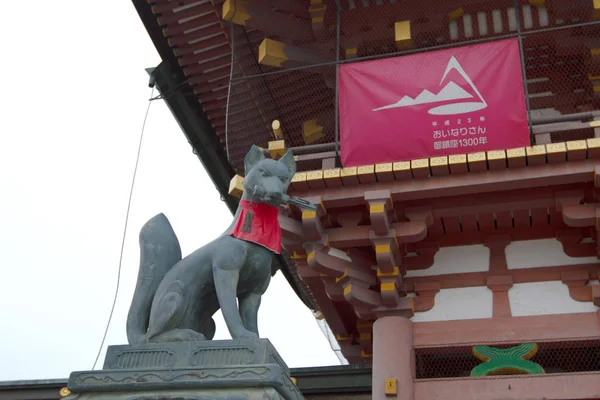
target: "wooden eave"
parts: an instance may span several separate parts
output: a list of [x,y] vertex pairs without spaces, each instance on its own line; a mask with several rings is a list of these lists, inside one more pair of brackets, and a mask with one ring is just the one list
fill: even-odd
[[[374,320],[386,315],[412,316],[414,312],[430,310],[433,306],[435,294],[442,289],[476,286],[487,286],[493,290],[507,288],[516,283],[559,281],[567,284],[572,299],[600,304],[600,287],[586,286],[586,282],[597,279],[600,273],[597,263],[507,271],[504,249],[512,241],[557,238],[567,255],[574,257],[592,257],[599,254],[596,239],[600,165],[600,138],[579,141],[449,157],[442,157],[352,168],[298,173],[293,181],[293,195],[309,199],[318,206],[317,213],[312,213],[292,208],[280,218],[286,248],[293,252],[299,274],[309,286],[339,342],[344,356],[352,362],[368,362],[372,347],[370,332]],[[487,272],[406,278],[407,271],[427,269],[433,265],[435,255],[441,247],[482,244],[490,249],[490,268]],[[509,311],[498,308],[500,315]],[[417,297],[406,297],[410,292]]]
[[475,193],[486,191],[485,186],[489,186],[489,191],[528,188],[529,180],[542,182],[547,178],[553,176],[552,184],[568,183],[577,178],[583,165],[595,164],[600,157],[600,137],[591,139],[536,145],[531,147],[401,161],[391,163],[368,165],[349,168],[338,168],[321,171],[317,170],[296,173],[292,181],[291,192],[299,196],[323,196],[324,206],[335,206],[355,204],[356,198],[354,193],[371,190],[392,190],[393,201],[418,200],[436,196]]

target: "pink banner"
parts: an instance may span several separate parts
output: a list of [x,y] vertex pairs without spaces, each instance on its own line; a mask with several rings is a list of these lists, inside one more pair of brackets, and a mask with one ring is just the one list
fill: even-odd
[[339,83],[340,134],[342,163],[344,167],[399,161],[405,161],[423,158],[529,146],[530,142],[518,40],[510,39],[488,43],[372,61],[345,64],[340,67]]

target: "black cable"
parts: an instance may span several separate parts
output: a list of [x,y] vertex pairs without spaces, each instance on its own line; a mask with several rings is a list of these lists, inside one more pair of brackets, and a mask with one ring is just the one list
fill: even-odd
[[159,100],[165,100],[169,98],[171,96],[179,89],[183,87],[187,84],[189,83],[189,79],[185,80],[174,87],[167,90],[154,97],[151,96],[150,101]]
[[230,28],[231,50],[231,63],[230,68],[228,88],[228,92],[226,101],[225,120],[225,137],[226,155],[228,163],[231,164],[228,139],[229,127],[229,111],[230,101],[232,86],[232,81],[234,69],[235,42],[234,39],[235,34],[233,18],[237,12],[237,6],[234,1],[234,14],[230,21]]
[[95,360],[92,369],[93,371],[95,368],[97,363],[107,335],[114,311],[118,295],[121,275],[123,254],[128,223],[131,205],[133,191],[134,189],[137,172],[146,123],[150,107],[152,103],[152,98],[154,91],[153,87],[147,109],[144,118],[138,146],[137,154],[128,201],[124,227],[121,247],[118,268],[117,283],[114,297],[110,313],[103,337]]

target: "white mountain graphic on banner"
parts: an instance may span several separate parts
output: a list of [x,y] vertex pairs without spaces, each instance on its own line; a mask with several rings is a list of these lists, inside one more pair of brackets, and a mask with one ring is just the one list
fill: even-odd
[[[398,102],[377,108],[372,111],[377,111],[402,107],[407,107],[431,103],[459,100],[471,99],[473,96],[454,82],[450,80],[436,95],[425,89],[414,99],[409,96],[402,97]],[[466,113],[480,110],[486,108],[487,104],[474,84],[455,57],[452,56],[447,66],[440,83],[441,86],[450,71],[456,70],[474,91],[478,97],[480,101],[470,102],[456,102],[432,108],[428,111],[429,114],[440,115],[452,115]]]
[[438,94],[434,94],[427,90],[424,90],[414,99],[408,96],[404,96],[399,102],[389,105],[374,109],[373,111],[401,107],[412,106],[422,104],[471,98],[474,97],[451,80]]

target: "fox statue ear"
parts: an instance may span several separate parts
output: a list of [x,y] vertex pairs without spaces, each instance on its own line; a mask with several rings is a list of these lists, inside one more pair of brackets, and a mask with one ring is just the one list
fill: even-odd
[[244,161],[245,171],[245,175],[247,176],[252,168],[258,163],[266,158],[260,148],[252,144],[251,150],[246,154]]
[[288,150],[285,154],[279,161],[280,162],[284,164],[288,169],[289,173],[288,172],[288,177],[290,181],[294,176],[296,172],[296,162],[293,155],[292,151]]

